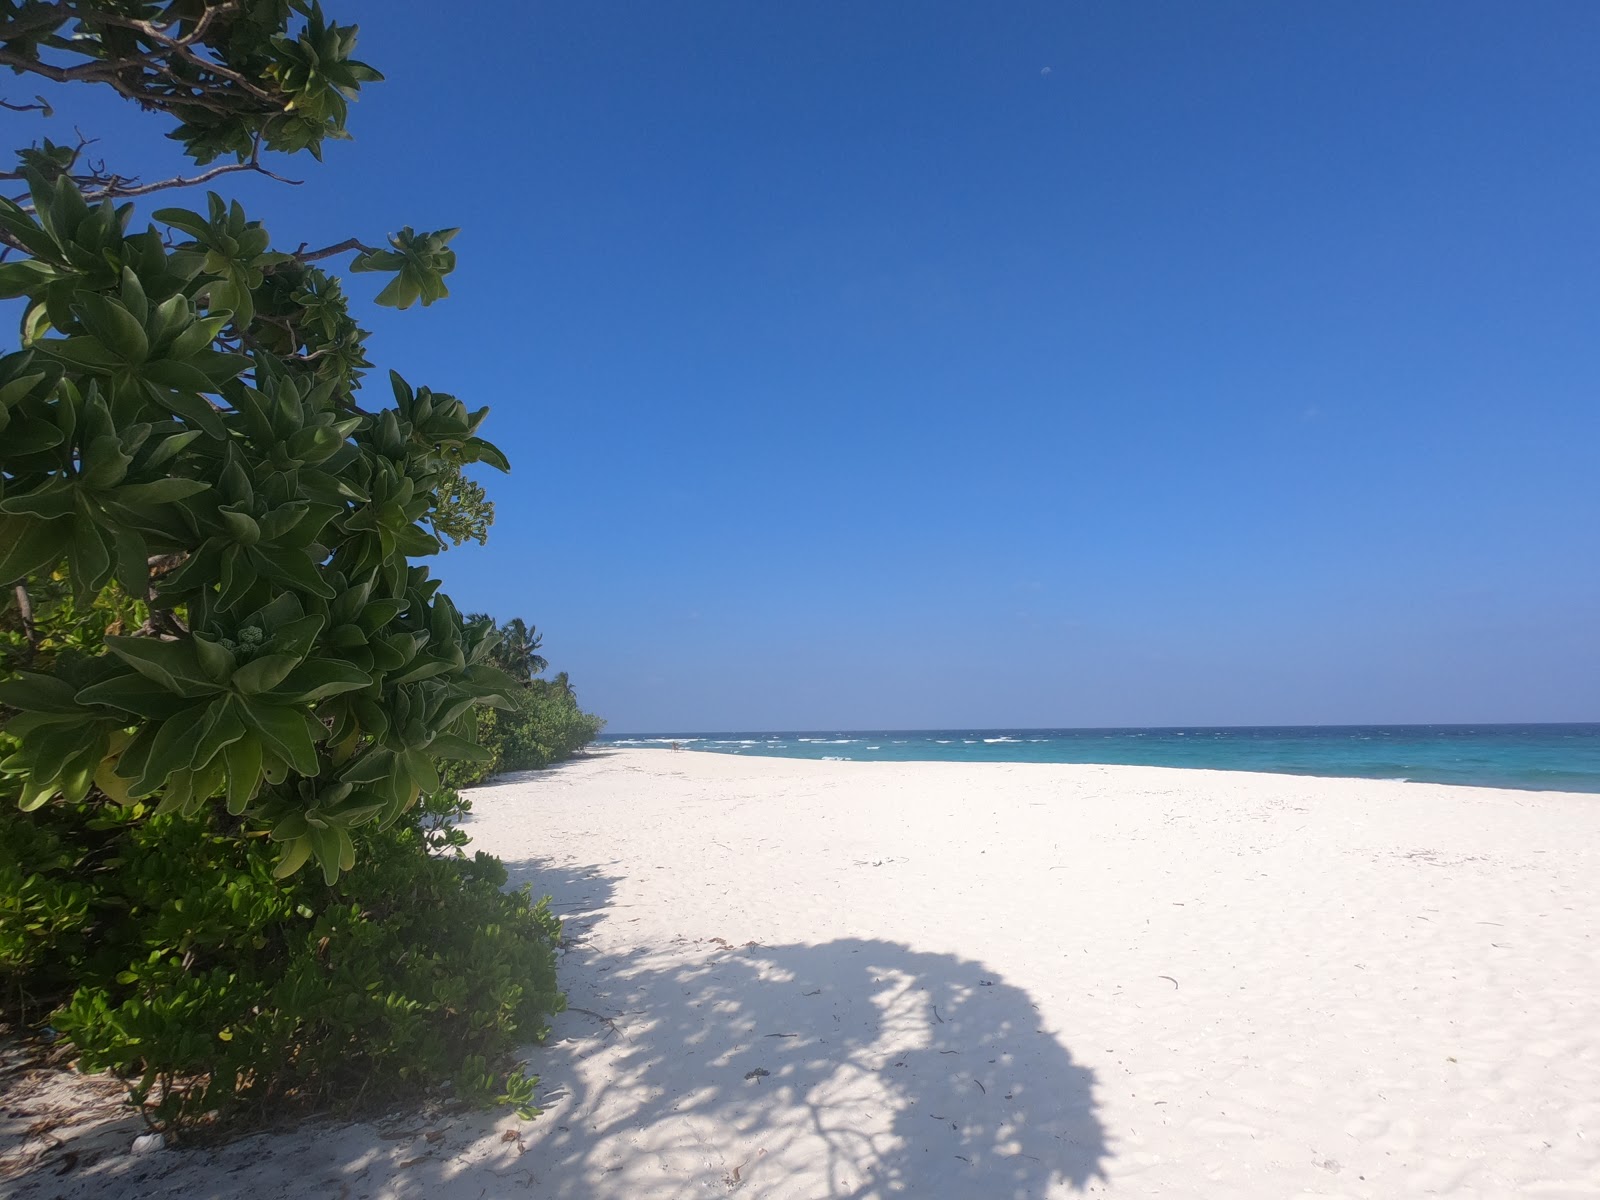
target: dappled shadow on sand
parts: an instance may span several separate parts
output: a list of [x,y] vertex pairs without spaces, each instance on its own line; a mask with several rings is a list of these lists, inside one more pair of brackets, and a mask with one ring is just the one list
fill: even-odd
[[562,978],[574,1010],[560,1018],[551,1046],[533,1057],[550,1091],[551,1112],[528,1130],[525,1161],[542,1194],[577,1197],[710,1194],[715,1184],[761,1196],[1040,1197],[1077,1188],[1100,1176],[1108,1153],[1092,1096],[1094,1073],[1074,1060],[1024,992],[978,961],[862,938],[777,946],[682,937],[618,957],[597,952],[591,939],[598,921],[628,923],[635,914],[613,905],[610,881],[601,871],[534,862],[510,864],[515,878],[548,893],[569,922]]
[[[1103,1177],[1109,1150],[1095,1110],[1093,1072],[1077,1063],[1022,990],[979,961],[865,937],[785,946],[739,943],[736,930],[707,930],[691,911],[679,915],[696,936],[630,935],[632,925],[659,931],[663,917],[620,904],[607,868],[529,861],[507,863],[514,882],[548,894],[566,922],[560,974],[572,1008],[557,1017],[547,1045],[527,1048],[529,1069],[540,1074],[543,1115],[526,1124],[503,1112],[460,1112],[436,1104],[357,1124],[306,1123],[289,1132],[247,1137],[226,1145],[141,1156],[75,1141],[33,1159],[0,1188],[21,1200],[152,1200],[203,1195],[223,1200],[460,1200],[528,1196],[583,1200],[661,1200],[734,1194],[767,1200],[905,1196],[922,1200],[1018,1200],[1065,1195]],[[118,1128],[111,1139],[125,1148],[131,1132]]]

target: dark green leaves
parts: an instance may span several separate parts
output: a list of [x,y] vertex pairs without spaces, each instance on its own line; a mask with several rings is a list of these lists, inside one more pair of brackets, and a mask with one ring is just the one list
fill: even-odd
[[[450,1077],[457,1099],[496,1097],[531,1113],[533,1083],[496,1060],[515,1043],[542,1035],[542,1015],[556,1006],[550,914],[501,891],[507,875],[489,856],[465,859],[435,759],[480,760],[471,705],[504,702],[477,639],[411,556],[435,553],[454,529],[482,540],[493,510],[461,466],[506,461],[477,434],[484,412],[420,388],[396,411],[359,396],[367,339],[337,281],[312,264],[333,251],[273,252],[266,230],[223,197],[155,213],[165,229],[136,224],[133,205],[85,198],[73,176],[111,194],[129,185],[49,141],[21,153],[31,202],[0,201],[0,299],[17,301],[21,349],[0,358],[0,717],[0,798],[32,813],[0,808],[0,975],[25,966],[33,996],[72,995],[50,1019],[88,1070],[116,1069],[158,1121],[224,1113],[232,1100],[375,1098]],[[3,0],[1,37],[11,69],[109,83],[141,107],[174,117],[173,136],[194,159],[258,164],[261,150],[311,150],[344,135],[349,101],[379,74],[353,57],[356,30],[326,21],[314,0],[171,0],[78,4]],[[379,302],[400,307],[444,297],[452,231],[416,235],[409,228],[357,267],[391,273]],[[420,801],[427,820],[397,820]]]
[[[260,138],[274,151],[308,150],[318,157],[325,138],[344,138],[349,104],[363,84],[382,80],[379,72],[353,57],[357,28],[328,23],[315,3],[296,3],[291,8],[306,19],[290,23],[291,5],[272,3],[233,6],[228,17],[197,28],[195,4],[139,5],[125,12],[115,6],[23,4],[19,12],[8,12],[7,49],[13,70],[48,74],[61,66],[83,69],[107,63],[129,64],[115,72],[118,89],[145,109],[167,112],[179,122],[168,136],[182,144],[189,156],[202,165],[224,155],[246,160]],[[47,178],[65,177],[77,156],[75,149],[49,143],[21,153],[24,167]],[[169,36],[152,40],[135,32],[130,16],[166,30]],[[90,77],[109,81],[109,73]]]
[[[0,793],[30,808],[97,790],[112,801],[170,814],[223,806],[250,826],[286,831],[300,812],[307,827],[283,840],[282,871],[314,860],[330,879],[354,861],[353,829],[390,822],[441,786],[436,760],[491,761],[471,739],[473,705],[507,703],[510,683],[481,662],[456,610],[412,559],[439,552],[448,536],[484,537],[493,507],[461,470],[475,461],[506,468],[502,454],[477,434],[487,411],[392,377],[396,406],[368,414],[355,404],[364,338],[335,282],[293,256],[272,252],[266,232],[236,204],[210,195],[204,213],[166,207],[155,214],[179,239],[169,248],[153,230],[130,233],[131,208],[87,203],[65,176],[38,169],[31,178],[34,211],[0,202],[0,230],[26,254],[0,267],[0,292],[23,302],[23,350],[0,357],[0,587],[21,581],[42,596],[56,586],[85,614],[108,602],[134,606],[129,620],[100,621],[87,673],[69,683],[44,671],[0,679],[0,702],[17,711],[10,728],[25,744],[0,765]],[[347,90],[369,75],[348,57],[350,35],[311,13],[304,34],[273,45],[295,64],[277,83],[305,99],[280,134],[290,140],[336,129]],[[394,273],[380,300],[401,307],[444,297],[454,229],[420,234],[406,229],[355,267]]]
[[59,530],[52,528],[49,522],[23,516],[13,516],[0,512],[0,586],[8,586],[26,578],[59,560],[63,549]]

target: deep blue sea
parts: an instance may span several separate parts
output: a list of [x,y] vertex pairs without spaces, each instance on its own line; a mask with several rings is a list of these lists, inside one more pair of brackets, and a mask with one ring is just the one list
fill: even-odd
[[667,748],[675,741],[685,750],[798,758],[868,761],[1031,762],[1165,766],[1432,782],[1509,788],[1600,793],[1600,724],[1458,725],[1019,730],[752,732],[603,736],[600,745]]

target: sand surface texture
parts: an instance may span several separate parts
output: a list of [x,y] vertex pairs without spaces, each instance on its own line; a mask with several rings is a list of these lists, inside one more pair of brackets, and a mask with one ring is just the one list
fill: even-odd
[[573,1010],[557,1018],[549,1046],[532,1052],[547,1112],[527,1125],[505,1115],[408,1117],[249,1138],[222,1149],[125,1154],[132,1126],[16,1148],[28,1115],[7,1098],[13,1174],[0,1188],[20,1197],[540,1197],[605,1200],[681,1197],[1251,1197],[1600,1197],[1600,798],[1410,784],[1124,767],[814,762],[636,750],[616,751],[474,792],[473,838],[554,899],[567,922],[561,973]]

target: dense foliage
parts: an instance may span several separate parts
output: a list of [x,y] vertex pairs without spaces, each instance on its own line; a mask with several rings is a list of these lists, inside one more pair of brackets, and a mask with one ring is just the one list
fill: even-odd
[[157,216],[193,239],[168,250],[156,229],[129,234],[132,205],[88,205],[72,181],[31,175],[34,212],[0,199],[0,227],[33,256],[0,265],[0,294],[24,298],[23,349],[0,359],[0,584],[28,584],[64,565],[79,603],[114,585],[151,609],[139,628],[104,637],[104,654],[58,656],[50,673],[22,669],[0,683],[0,702],[21,712],[7,726],[23,746],[1,765],[24,808],[84,798],[93,785],[120,802],[161,796],[151,811],[195,813],[216,800],[279,843],[286,875],[314,856],[329,882],[355,862],[353,831],[371,820],[386,826],[439,783],[434,759],[483,757],[471,740],[473,704],[505,701],[509,680],[487,663],[488,628],[466,625],[426,570],[407,561],[443,546],[423,524],[440,507],[437,486],[448,467],[503,457],[474,433],[487,413],[391,377],[396,407],[370,415],[356,405],[360,355],[322,354],[324,328],[354,324],[340,304],[327,324],[303,319],[320,272],[267,250],[267,233],[213,195],[208,217],[165,208]]
[[[558,1006],[551,953],[556,923],[525,895],[500,893],[504,870],[490,857],[464,858],[440,765],[494,762],[479,737],[496,705],[520,720],[531,689],[494,665],[497,635],[488,621],[465,622],[419,559],[486,532],[493,510],[464,465],[509,466],[477,432],[488,411],[389,375],[392,406],[362,405],[366,339],[337,280],[313,264],[352,251],[351,270],[390,274],[376,301],[399,309],[445,297],[452,230],[394,235],[385,251],[352,240],[318,250],[273,251],[266,229],[215,193],[200,210],[165,206],[139,220],[127,198],[196,180],[138,183],[49,140],[19,152],[20,195],[0,199],[0,294],[21,312],[19,343],[0,362],[0,800],[0,979],[9,1000],[45,1006],[88,1066],[111,1066],[139,1080],[134,1097],[169,1119],[283,1099],[346,1103],[449,1077],[458,1093],[482,1097],[499,1062]],[[261,167],[261,150],[312,150],[343,134],[348,100],[378,73],[351,57],[356,36],[301,0],[0,2],[0,65],[63,83],[98,82],[177,122],[171,135],[198,164],[231,159],[198,179]],[[514,1074],[504,1094],[525,1106],[531,1084]]]
[[130,1080],[132,1097],[159,1120],[188,1124],[214,1111],[254,1118],[282,1111],[285,1104],[345,1107],[391,1101],[448,1078],[458,1101],[506,1101],[529,1113],[534,1080],[502,1065],[509,1048],[544,1036],[546,1015],[561,1009],[553,965],[557,920],[523,891],[505,893],[506,869],[492,856],[439,853],[464,839],[451,823],[464,805],[447,791],[424,805],[422,815],[373,837],[356,867],[331,887],[307,872],[287,881],[274,878],[271,848],[203,818],[174,813],[152,819],[136,805],[56,804],[30,815],[0,809],[0,978],[43,1011],[88,1070],[111,1068]]
[[[203,165],[223,156],[246,162],[263,145],[273,151],[308,150],[319,159],[325,138],[344,138],[348,104],[363,83],[381,80],[381,74],[352,57],[357,29],[327,22],[316,3],[281,0],[0,0],[0,65],[62,83],[83,82],[105,85],[149,110],[165,113],[176,121],[172,136],[193,160]],[[294,11],[306,18],[297,30],[290,27]]]

